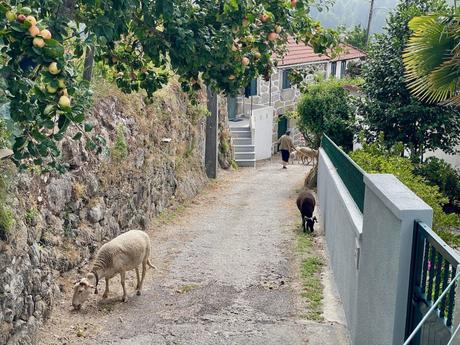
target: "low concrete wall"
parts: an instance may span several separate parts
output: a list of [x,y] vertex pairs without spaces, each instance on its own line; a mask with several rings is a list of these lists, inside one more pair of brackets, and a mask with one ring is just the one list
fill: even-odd
[[355,329],[356,317],[358,278],[359,254],[362,231],[362,215],[325,152],[320,148],[320,154],[318,172],[318,190],[319,204],[322,226],[325,230],[327,245],[336,282],[344,307],[349,329],[352,336]]
[[364,181],[366,187],[363,214],[361,214],[325,152],[321,148],[319,160],[318,189],[319,205],[328,248],[332,263],[332,267],[342,300],[353,345],[401,345],[404,341],[406,318],[414,221],[420,220],[431,226],[432,216],[432,209],[396,178],[392,175],[382,174],[365,174]]

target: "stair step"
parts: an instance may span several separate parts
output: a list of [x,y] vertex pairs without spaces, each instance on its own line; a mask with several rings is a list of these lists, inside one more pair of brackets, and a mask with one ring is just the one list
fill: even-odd
[[233,145],[234,151],[236,153],[243,152],[241,153],[251,152],[255,152],[255,146],[253,145]]
[[233,145],[237,146],[238,145],[252,145],[252,139],[250,138],[232,138]]
[[234,138],[251,138],[251,132],[249,131],[244,132],[242,131],[238,131],[236,132],[232,132],[231,135]]
[[246,132],[244,131],[249,131],[251,130],[249,126],[245,127],[230,127],[230,131],[233,132],[237,132],[241,131]]
[[254,159],[237,159],[239,160],[235,160],[235,161],[239,167],[256,167],[256,160]]
[[242,152],[244,153],[239,152],[235,152],[234,157],[236,161],[246,159],[255,159],[255,152]]

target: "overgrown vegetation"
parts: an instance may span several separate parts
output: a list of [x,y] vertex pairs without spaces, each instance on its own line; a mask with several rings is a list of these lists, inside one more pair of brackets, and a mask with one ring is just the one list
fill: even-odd
[[118,162],[119,162],[125,159],[128,155],[128,147],[124,133],[124,126],[121,124],[119,124],[116,129],[116,135],[115,139],[114,144],[111,150],[111,155],[114,160]]
[[25,220],[27,224],[32,225],[35,223],[39,216],[39,213],[37,209],[35,208],[31,208],[27,210],[25,214]]
[[359,25],[355,25],[354,27],[348,29],[344,26],[339,26],[338,30],[344,34],[345,34],[345,42],[359,49],[364,50],[366,49],[367,45],[367,34],[366,30],[363,26]]
[[447,197],[440,192],[438,186],[430,185],[423,177],[416,174],[416,165],[411,160],[400,155],[400,149],[388,150],[383,141],[383,136],[380,136],[380,140],[370,145],[364,144],[363,149],[350,153],[351,158],[368,173],[386,173],[394,175],[403,183],[423,200],[433,209],[433,229],[449,244],[455,246],[460,246],[460,236],[452,233],[452,229],[460,224],[459,216],[452,213],[447,215],[443,210],[443,206],[449,201]]
[[[164,1],[127,0],[114,2],[75,0],[36,0],[22,1],[0,0],[0,60],[3,66],[0,70],[0,82],[6,83],[0,90],[0,98],[7,98],[9,117],[16,129],[13,147],[15,164],[25,169],[33,165],[43,166],[50,170],[64,171],[66,167],[62,160],[59,144],[70,126],[79,132],[73,137],[76,141],[84,136],[87,149],[102,153],[104,144],[103,136],[90,136],[91,124],[85,124],[85,112],[91,99],[89,84],[94,64],[103,70],[98,74],[109,77],[123,92],[130,93],[142,90],[150,97],[167,83],[173,72],[178,75],[182,89],[194,97],[204,84],[216,91],[234,94],[260,74],[268,80],[275,63],[273,56],[281,56],[285,52],[289,37],[311,44],[315,51],[322,54],[333,51],[340,39],[335,31],[322,28],[310,15],[307,1],[227,1],[219,2],[174,0]],[[323,3],[315,6],[322,9]]]
[[323,289],[320,274],[323,264],[322,259],[315,252],[313,245],[312,234],[303,234],[299,226],[299,236],[298,234],[297,247],[298,253],[300,254],[301,260],[300,274],[302,283],[301,297],[307,302],[307,312],[305,316],[308,320],[323,321]]
[[12,211],[6,202],[7,200],[7,194],[9,181],[11,177],[10,175],[10,171],[7,165],[3,163],[3,165],[0,165],[0,240],[6,240],[11,232],[15,223],[14,215]]
[[350,95],[344,86],[360,84],[358,80],[342,79],[329,79],[320,81],[317,83],[308,85],[297,106],[298,126],[309,146],[316,149],[320,146],[321,136],[325,133],[332,138],[337,145],[341,146],[346,150],[352,149],[355,126],[354,108],[350,99]]
[[460,171],[445,161],[435,157],[430,157],[422,164],[416,167],[415,173],[423,177],[432,185],[438,186],[441,192],[449,198],[450,202],[460,201]]

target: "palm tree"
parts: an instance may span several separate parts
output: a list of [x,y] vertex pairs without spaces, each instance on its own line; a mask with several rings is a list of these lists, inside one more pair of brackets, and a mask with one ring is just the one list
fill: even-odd
[[431,103],[440,103],[460,106],[460,14],[452,15],[446,15],[438,14],[416,17],[410,21],[409,27],[413,32],[409,39],[406,49],[403,54],[403,59],[406,70],[406,76],[409,88],[414,95],[424,101]]

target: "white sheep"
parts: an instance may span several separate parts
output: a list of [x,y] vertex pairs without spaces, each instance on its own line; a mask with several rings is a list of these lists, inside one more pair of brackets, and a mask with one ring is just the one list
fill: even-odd
[[[151,263],[149,258],[150,254],[150,238],[144,231],[136,230],[132,230],[120,235],[102,246],[97,253],[91,270],[86,276],[75,283],[72,304],[77,311],[88,298],[93,288],[96,295],[98,292],[97,286],[100,279],[105,278],[106,284],[106,288],[102,298],[107,298],[109,291],[109,280],[117,274],[120,274],[121,282],[123,293],[122,301],[126,302],[125,276],[125,272],[131,270],[135,269],[137,278],[137,295],[140,295],[146,271],[146,265],[155,268]],[[142,277],[139,276],[139,265],[142,264]]]
[[314,166],[315,164],[315,160],[317,160],[318,151],[307,147],[299,147],[301,148],[297,148],[300,157],[299,157],[302,161],[303,165],[306,162],[308,166],[312,162]]

